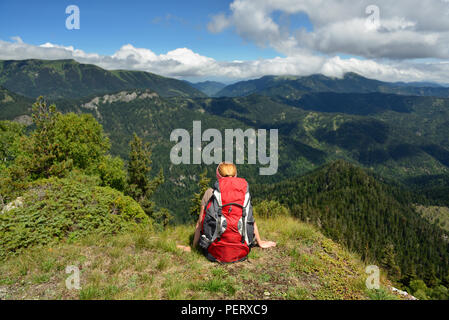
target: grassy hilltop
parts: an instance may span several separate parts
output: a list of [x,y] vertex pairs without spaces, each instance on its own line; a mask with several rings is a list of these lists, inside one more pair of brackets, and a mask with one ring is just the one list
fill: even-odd
[[[324,236],[313,227],[288,216],[281,216],[274,218],[257,220],[264,237],[277,241],[277,247],[269,250],[253,249],[247,262],[228,265],[213,264],[198,252],[185,253],[176,248],[176,244],[188,245],[194,225],[171,227],[163,231],[154,231],[148,228],[107,237],[92,235],[75,242],[66,241],[28,249],[0,263],[0,298],[5,299],[398,299],[388,291],[388,281],[382,278],[382,289],[368,291],[365,286],[365,266],[356,255],[351,253]],[[68,276],[64,269],[69,265],[79,266],[81,273],[81,290],[68,290],[64,284]]]

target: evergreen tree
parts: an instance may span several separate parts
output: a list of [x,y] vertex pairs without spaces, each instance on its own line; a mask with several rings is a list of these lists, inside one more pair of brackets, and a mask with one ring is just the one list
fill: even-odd
[[431,287],[433,287],[439,285],[441,281],[437,277],[434,265],[430,265],[424,278],[425,282]]
[[173,216],[171,212],[167,209],[165,208],[163,208],[153,214],[153,216],[156,222],[157,223],[164,228],[168,226],[171,221],[173,220]]
[[442,282],[444,286],[448,287],[449,289],[449,271],[448,271],[446,276],[444,277]]
[[129,195],[137,201],[148,216],[154,218],[154,211],[155,203],[151,199],[153,194],[159,185],[164,182],[163,170],[161,169],[158,176],[152,179],[149,177],[152,169],[151,152],[150,146],[148,143],[144,143],[135,133],[134,137],[130,144],[130,149],[128,166],[127,193]]
[[198,184],[199,188],[198,192],[194,194],[191,200],[191,206],[189,210],[189,214],[193,221],[197,219],[200,212],[202,198],[207,189],[210,188],[210,183],[211,179],[207,177],[207,168],[205,171],[200,174]]
[[385,246],[382,257],[380,261],[382,267],[387,270],[388,273],[390,277],[398,279],[400,277],[401,271],[396,261],[396,256],[394,247],[392,244],[388,244],[390,245]]
[[32,107],[32,119],[37,129],[31,135],[29,139],[23,139],[23,145],[26,156],[18,159],[21,167],[27,168],[29,173],[36,178],[43,177],[60,176],[72,167],[73,160],[69,159],[61,159],[62,154],[59,146],[55,140],[55,129],[58,116],[61,115],[57,110],[54,104],[50,105],[40,96]]
[[404,286],[408,287],[412,281],[416,280],[418,278],[416,274],[416,268],[414,264],[412,263],[408,265],[406,271],[404,275],[400,281]]

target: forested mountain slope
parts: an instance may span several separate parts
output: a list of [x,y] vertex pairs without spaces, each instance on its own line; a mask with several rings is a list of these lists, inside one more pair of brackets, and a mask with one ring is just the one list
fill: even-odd
[[412,85],[384,82],[366,78],[354,73],[347,73],[341,78],[329,77],[322,75],[314,75],[301,77],[297,76],[265,76],[259,79],[238,82],[224,88],[215,95],[233,97],[244,96],[256,93],[273,97],[281,97],[292,100],[298,99],[305,93],[327,92],[342,93],[371,93],[375,92],[408,95],[447,97],[449,96],[449,89],[444,87],[426,84],[410,84]]
[[285,181],[278,184],[255,186],[252,191],[258,199],[267,199],[276,200],[289,207],[294,215],[304,221],[308,221],[320,227],[326,235],[361,254],[363,259],[372,260],[382,263],[389,270],[392,277],[407,282],[410,277],[417,276],[431,284],[449,280],[449,233],[429,223],[414,210],[413,205],[414,199],[413,195],[398,188],[387,185],[377,180],[363,170],[343,161],[338,161],[312,172],[302,177]]
[[[239,165],[240,173],[252,183],[271,183],[306,173],[326,163],[339,159],[345,159],[375,172],[394,181],[410,186],[416,186],[417,191],[427,194],[446,207],[449,200],[444,185],[445,177],[449,171],[449,99],[426,97],[415,97],[395,96],[403,105],[404,110],[397,111],[386,109],[389,95],[379,94],[379,106],[385,106],[384,110],[369,107],[357,97],[346,96],[348,107],[359,111],[357,104],[350,106],[354,102],[361,101],[361,106],[373,112],[365,115],[322,111],[317,104],[313,110],[306,110],[275,101],[268,97],[257,95],[234,98],[202,98],[196,99],[179,97],[165,98],[150,90],[128,90],[100,96],[73,100],[56,100],[57,108],[64,112],[92,113],[103,126],[112,142],[112,152],[126,159],[129,141],[134,132],[152,144],[154,165],[158,170],[163,167],[168,176],[159,199],[170,205],[171,201],[167,196],[174,196],[182,202],[188,201],[187,194],[191,191],[200,172],[206,168],[199,165],[170,165],[170,151],[175,143],[170,141],[170,133],[177,128],[186,129],[192,134],[192,121],[201,121],[203,133],[207,128],[217,128],[224,136],[224,130],[231,128],[262,128],[279,130],[279,169],[275,176],[259,176],[257,165]],[[29,99],[4,90],[15,103],[3,98],[0,102],[0,119],[12,119],[30,115]],[[180,215],[179,204],[170,208]],[[207,168],[212,175],[215,168]],[[429,187],[419,189],[422,183]],[[438,192],[430,191],[440,188]]]
[[161,76],[147,72],[119,70],[109,71],[93,65],[82,64],[72,60],[9,60],[0,62],[0,85],[14,92],[28,97],[35,98],[41,95],[51,99],[66,98],[77,98],[129,89],[150,89],[163,96],[177,96],[200,97],[205,96],[202,92],[192,87],[186,82]]

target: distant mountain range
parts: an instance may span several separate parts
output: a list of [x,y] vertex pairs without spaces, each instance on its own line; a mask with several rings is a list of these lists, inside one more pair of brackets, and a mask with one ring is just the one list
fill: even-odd
[[82,64],[72,60],[21,60],[19,61],[0,61],[0,85],[14,92],[28,97],[35,98],[41,94],[52,99],[69,98],[78,98],[130,89],[150,89],[165,97],[177,96],[192,97],[205,97],[206,95],[183,81],[164,77],[147,72],[118,70],[108,71],[93,65]]
[[212,81],[204,81],[206,82],[192,83],[189,82],[190,85],[211,97],[216,95],[221,90],[226,87],[226,84],[218,82]]
[[347,73],[342,79],[329,77],[322,75],[300,76],[266,76],[259,79],[238,82],[227,86],[223,83],[212,81],[193,83],[164,77],[147,72],[119,70],[109,71],[93,65],[82,64],[72,60],[12,60],[4,61],[0,60],[0,86],[27,97],[35,98],[40,95],[53,99],[72,99],[132,89],[150,89],[164,97],[172,97],[177,96],[194,98],[213,97],[239,97],[257,94],[271,97],[295,104],[308,94],[317,93],[378,93],[419,96],[449,97],[449,88],[433,83],[424,82],[404,83],[400,82],[392,83],[365,78],[354,73]]
[[327,92],[340,93],[385,93],[403,95],[432,96],[441,97],[449,97],[449,88],[444,87],[433,84],[423,83],[424,86],[420,86],[416,83],[409,84],[401,83],[392,83],[369,79],[354,73],[346,73],[343,78],[335,78],[322,75],[314,75],[302,77],[292,76],[266,76],[259,79],[239,82],[228,86],[219,91],[215,96],[235,97],[256,94],[264,95],[272,97],[280,97],[292,101],[301,99],[304,94],[311,93]]

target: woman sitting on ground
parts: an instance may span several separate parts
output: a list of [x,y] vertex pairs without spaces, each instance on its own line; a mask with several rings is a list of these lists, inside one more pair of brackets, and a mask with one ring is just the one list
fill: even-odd
[[[214,190],[210,187],[205,193],[202,199],[200,212],[196,227],[193,243],[193,247],[197,247],[201,234],[203,218],[205,213],[205,209],[210,200],[213,195]],[[218,180],[228,177],[237,177],[237,169],[235,165],[231,163],[221,163],[218,167],[216,172]],[[258,228],[256,223],[254,221],[254,231],[255,245],[265,249],[268,248],[275,247],[276,243],[272,241],[267,241],[261,240]]]

